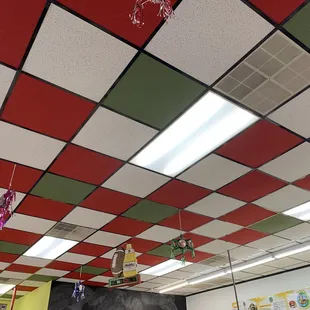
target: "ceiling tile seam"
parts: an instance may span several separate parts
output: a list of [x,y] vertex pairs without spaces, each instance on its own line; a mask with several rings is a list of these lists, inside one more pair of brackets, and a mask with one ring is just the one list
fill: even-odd
[[279,24],[282,26],[292,18],[307,5],[310,1],[308,0],[304,0],[304,2],[300,5],[288,16]]

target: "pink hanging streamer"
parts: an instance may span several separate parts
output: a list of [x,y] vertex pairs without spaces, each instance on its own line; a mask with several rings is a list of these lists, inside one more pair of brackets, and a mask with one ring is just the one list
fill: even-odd
[[171,0],[136,0],[136,2],[134,6],[132,14],[130,16],[131,20],[133,24],[139,26],[137,27],[142,27],[144,24],[144,16],[143,11],[146,4],[150,2],[150,3],[155,4],[159,4],[159,10],[158,15],[166,20],[168,20],[173,14],[172,4]]

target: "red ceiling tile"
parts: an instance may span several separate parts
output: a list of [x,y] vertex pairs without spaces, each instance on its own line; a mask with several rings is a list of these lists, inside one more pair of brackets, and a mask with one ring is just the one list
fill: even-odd
[[96,256],[100,256],[105,253],[112,249],[111,248],[106,246],[92,244],[84,242],[81,242],[71,249],[68,251],[70,252],[78,254],[93,256],[98,257]]
[[303,140],[297,136],[278,126],[264,120],[262,120],[255,124],[233,139],[221,147],[217,152],[219,154],[251,167],[256,168],[278,156],[302,142]]
[[[184,256],[185,256],[186,262],[197,263],[198,263],[204,260],[214,256],[214,254],[211,254],[195,250],[195,257],[192,257],[191,252],[186,252]],[[180,255],[175,258],[180,259],[182,258],[182,255]],[[207,265],[206,268],[207,270]]]
[[19,291],[26,291],[30,292],[38,288],[36,287],[32,287],[26,286],[18,285],[16,287],[18,292]]
[[74,135],[91,112],[96,105],[87,100],[28,76],[21,73],[15,85],[12,93],[6,105],[2,115],[3,119],[24,127],[28,128],[53,137],[67,141]]
[[97,185],[100,185],[108,178],[118,169],[123,165],[123,162],[117,159],[100,154],[93,151],[88,150],[82,147],[70,144],[66,148],[57,159],[54,163],[49,170],[54,173],[68,177],[74,179],[90,183]]
[[41,269],[41,267],[36,267],[24,265],[16,264],[11,264],[10,266],[6,268],[6,271],[10,271],[26,273],[34,273]]
[[0,60],[15,67],[19,66],[26,49],[46,2],[45,0],[32,0],[31,2],[16,0],[0,1],[0,18],[1,22],[0,41],[1,48],[0,51]]
[[135,236],[143,232],[152,226],[153,224],[141,221],[123,217],[117,217],[101,229],[104,231],[110,232],[122,235],[133,236]]
[[32,245],[38,241],[42,236],[41,235],[29,232],[7,228],[3,228],[3,230],[0,230],[0,240],[13,243],[27,245]]
[[122,213],[140,201],[140,198],[119,192],[100,187],[96,190],[80,204],[81,206],[99,211],[100,211],[117,215]]
[[59,270],[70,271],[75,270],[81,267],[79,264],[65,262],[57,261],[53,261],[44,268],[56,269]]
[[112,260],[110,259],[104,258],[98,257],[100,258],[97,258],[87,264],[89,266],[103,268],[110,269]]
[[138,261],[138,265],[139,263],[144,265],[153,266],[161,263],[167,260],[168,260],[168,258],[157,256],[152,255],[148,254],[142,254],[137,259]]
[[243,201],[251,202],[262,197],[283,187],[286,185],[286,182],[282,181],[271,176],[263,173],[259,171],[252,171],[233,182],[221,188],[218,192]]
[[211,191],[207,189],[191,184],[182,181],[176,180],[172,180],[156,191],[147,197],[147,199],[160,203],[179,208],[184,208],[208,195]]
[[[28,192],[43,173],[42,171],[32,168],[20,165],[17,164],[15,170],[13,177],[12,184],[12,188],[17,191],[24,192]],[[1,170],[0,179],[0,187],[4,188],[8,188],[14,167],[14,163],[8,162],[9,161],[0,160],[0,172]]]
[[155,241],[147,240],[139,238],[133,238],[126,242],[127,243],[131,244],[133,248],[136,252],[143,253],[150,251],[155,248],[161,245],[161,243]]
[[208,237],[203,236],[194,234],[192,233],[185,233],[184,236],[185,239],[191,239],[193,243],[195,248],[199,247],[200,246],[208,243],[212,241],[213,241],[213,239]]
[[249,1],[253,4],[267,15],[273,20],[278,23],[280,23],[302,4],[306,1],[304,0],[251,0]]
[[67,278],[76,279],[81,280],[79,279],[84,280],[88,280],[94,277],[94,275],[92,274],[83,273],[82,271],[82,273],[78,272],[71,272],[62,277]]
[[309,190],[310,190],[310,173],[309,175],[305,177],[294,182],[295,185],[304,189]]
[[[121,4],[117,1],[112,1],[92,0],[91,5],[89,5],[89,0],[60,0],[61,3],[76,11],[78,13],[118,35],[138,46],[142,46],[162,20],[158,15],[159,5],[146,4],[144,12],[145,16],[145,24],[140,28],[139,28],[131,23],[129,16],[132,12],[136,0],[130,0],[122,1]],[[171,1],[175,4],[176,0]]]
[[248,204],[246,205],[241,207],[219,218],[219,220],[224,221],[243,226],[248,226],[272,216],[277,214],[273,212],[257,206],[252,204]]
[[113,275],[111,270],[109,270],[105,272],[101,275],[103,276],[110,277],[114,277],[114,275]]
[[[172,228],[178,229],[183,228],[180,230],[186,231],[190,231],[209,222],[213,220],[212,218],[202,215],[195,213],[182,210],[181,212],[174,215],[165,219],[159,223],[160,225],[165,226]],[[180,225],[180,219],[181,221],[181,228]]]
[[241,245],[247,244],[248,243],[253,242],[260,239],[265,237],[268,236],[267,234],[249,229],[245,228],[226,236],[222,238],[221,239],[227,242],[235,243]]
[[0,252],[0,262],[12,263],[13,262],[20,256],[18,255],[12,254]]
[[84,280],[83,285],[90,286],[105,287],[107,283],[100,282],[90,281],[85,281]]
[[26,215],[38,217],[50,220],[59,221],[63,218],[69,213],[73,210],[74,206],[64,203],[52,200],[30,195],[28,195],[21,203],[18,208],[18,213],[26,214]]

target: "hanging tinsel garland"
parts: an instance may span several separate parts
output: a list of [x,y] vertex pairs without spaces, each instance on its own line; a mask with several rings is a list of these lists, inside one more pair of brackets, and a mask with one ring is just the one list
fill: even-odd
[[143,11],[147,3],[158,4],[159,4],[159,9],[158,16],[159,16],[165,19],[163,20],[168,20],[173,14],[172,1],[170,0],[136,0],[136,2],[134,6],[132,14],[130,14],[130,17],[133,24],[141,28],[144,24],[144,15]]

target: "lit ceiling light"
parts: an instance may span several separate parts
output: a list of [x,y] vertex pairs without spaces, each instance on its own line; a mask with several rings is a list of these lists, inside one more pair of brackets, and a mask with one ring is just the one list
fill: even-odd
[[206,95],[171,125],[160,135],[137,155],[131,162],[137,165],[171,176],[175,176],[197,161],[258,120],[258,118],[249,112],[231,103],[222,97],[212,92],[208,92]]
[[227,274],[228,273],[224,271],[220,271],[212,274],[202,276],[192,279],[188,281],[190,285],[192,285],[208,281],[216,278],[221,277]]
[[287,211],[283,212],[283,214],[294,217],[301,220],[305,221],[309,221],[310,219],[310,201],[308,202],[291,209]]
[[179,284],[174,285],[166,288],[159,291],[159,293],[162,293],[160,294],[164,293],[174,290],[187,286],[189,284],[186,280],[185,282],[183,282]]
[[282,258],[293,255],[310,250],[310,242],[306,242],[308,243],[298,245],[278,252],[275,254],[275,258],[279,259]]
[[[261,258],[253,261],[252,262],[248,262],[244,263],[232,268],[233,272],[236,272],[251,268],[256,266],[264,264],[272,261],[275,260],[275,257],[271,255],[270,256]],[[231,269],[227,270],[227,273],[231,273]]]
[[54,259],[58,257],[70,249],[78,243],[78,242],[70,240],[61,239],[48,236],[44,236],[24,254],[22,255],[33,257],[35,257],[47,259]]
[[9,291],[15,287],[15,285],[7,284],[0,284],[0,295],[7,293]]
[[156,276],[161,276],[165,274],[169,273],[184,267],[193,264],[189,262],[185,262],[185,264],[181,261],[177,260],[173,260],[171,259],[167,261],[166,261],[155,266],[142,271],[141,274],[144,274]]

